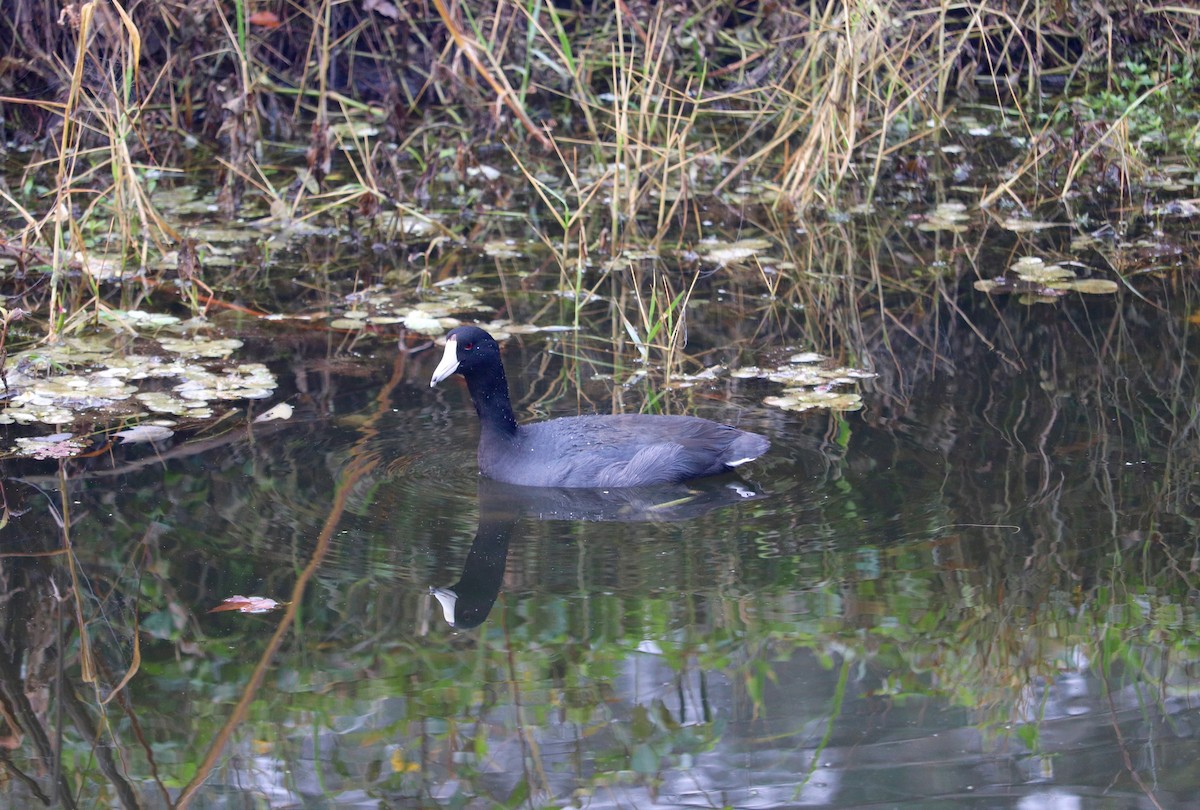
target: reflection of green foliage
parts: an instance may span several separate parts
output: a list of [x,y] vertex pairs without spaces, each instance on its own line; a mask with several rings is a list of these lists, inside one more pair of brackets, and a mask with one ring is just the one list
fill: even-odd
[[1173,70],[1170,83],[1135,108],[1130,109],[1136,100],[1163,80],[1155,66],[1131,59],[1123,60],[1109,78],[1110,84],[1099,91],[1082,96],[1076,109],[1083,113],[1083,120],[1109,122],[1124,116],[1129,128],[1131,142],[1154,154],[1193,151],[1195,144],[1190,142],[1189,134],[1200,115],[1196,94],[1196,56],[1190,56]]
[[[463,801],[487,791],[488,777],[516,748],[530,765],[509,800],[540,792],[539,751],[529,740],[545,729],[564,728],[568,738],[586,741],[587,763],[574,777],[596,791],[616,783],[654,787],[665,770],[680,768],[718,744],[729,728],[728,706],[681,716],[670,707],[677,683],[632,704],[615,685],[640,660],[666,668],[680,680],[724,676],[745,701],[748,716],[772,715],[771,690],[793,688],[778,676],[783,663],[809,652],[841,674],[841,696],[803,732],[809,745],[822,745],[839,725],[842,703],[872,695],[898,707],[937,698],[968,711],[988,734],[1012,734],[1027,750],[1038,750],[1038,707],[1027,705],[1036,682],[1078,666],[1072,651],[1078,647],[1115,690],[1134,681],[1166,678],[1155,663],[1168,648],[1173,668],[1188,666],[1200,652],[1180,611],[1190,592],[1185,579],[1149,558],[1108,554],[1106,569],[1085,556],[1066,563],[1109,572],[1107,583],[1091,591],[1092,609],[1080,610],[1065,598],[1033,599],[1033,595],[1069,593],[1072,581],[1056,568],[1030,570],[988,553],[986,537],[933,537],[962,564],[945,568],[930,561],[931,540],[841,545],[831,541],[849,525],[873,519],[878,504],[856,499],[853,482],[846,479],[844,498],[825,527],[811,521],[809,542],[799,546],[740,520],[733,511],[687,527],[700,537],[676,538],[665,530],[663,540],[684,545],[668,556],[660,542],[620,546],[631,572],[654,570],[657,589],[627,580],[603,590],[589,584],[504,596],[480,630],[454,640],[442,629],[421,640],[400,628],[423,610],[415,589],[386,569],[365,574],[373,600],[349,630],[339,595],[350,592],[349,571],[329,570],[311,593],[301,625],[233,744],[245,756],[262,744],[270,756],[302,765],[305,739],[330,740],[328,756],[315,766],[386,795],[422,796],[446,779],[451,766]],[[150,747],[167,783],[183,784],[237,696],[272,625],[272,617],[223,617],[202,622],[209,637],[192,653],[176,656],[175,645],[194,636],[171,621],[171,589],[186,561],[175,559],[141,584],[144,643],[142,673],[131,686]],[[296,478],[277,470],[265,485],[228,491],[224,478],[242,479],[247,465],[235,462],[226,469],[172,474],[173,504],[202,509],[216,491],[252,511],[268,500],[287,499]],[[226,581],[254,582],[270,545],[251,549],[172,519],[172,510],[159,503],[155,519],[175,523],[179,548],[226,543]],[[533,571],[558,539],[547,526],[531,524],[525,543],[513,549],[517,570]],[[719,557],[741,568],[735,581],[714,582],[708,566],[689,570],[689,560]],[[136,772],[145,765],[118,722],[111,733]],[[604,527],[588,527],[588,547],[595,556],[609,549]],[[75,537],[81,547],[94,549],[82,524]],[[909,506],[930,494],[908,487]],[[134,520],[121,520],[121,531],[137,531]],[[603,576],[603,564],[583,576]],[[75,768],[93,768],[81,756]]]

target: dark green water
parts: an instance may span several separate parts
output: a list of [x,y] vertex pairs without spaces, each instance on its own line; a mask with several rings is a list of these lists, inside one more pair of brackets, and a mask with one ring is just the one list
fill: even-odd
[[[928,305],[944,315],[900,330],[860,321],[856,359],[881,375],[862,384],[863,412],[789,414],[761,403],[779,385],[727,378],[666,396],[663,407],[735,423],[771,436],[773,450],[738,476],[636,495],[531,491],[488,485],[474,473],[475,416],[460,380],[429,390],[436,349],[397,358],[394,337],[346,347],[309,332],[242,329],[282,382],[275,398],[297,406],[292,421],[247,426],[245,417],[166,447],[128,447],[85,461],[12,464],[3,485],[11,515],[3,531],[4,703],[22,733],[6,723],[4,800],[16,808],[45,798],[79,806],[164,806],[186,794],[194,807],[663,807],[1178,808],[1200,804],[1197,615],[1197,388],[1187,289],[1033,305],[971,293],[969,277]],[[504,351],[522,419],[639,404],[646,390],[593,379],[587,323],[581,336],[513,338]],[[695,346],[724,361],[766,361],[805,347],[792,304],[765,304],[730,318],[715,281],[697,291],[691,318],[743,341],[727,351],[713,328],[696,328]],[[206,612],[235,593],[288,600],[306,567],[310,575],[276,652],[263,656],[284,612],[253,616]],[[458,625],[451,627],[431,589],[458,586]],[[500,304],[515,318],[536,315],[538,301],[514,295]],[[70,511],[69,556],[29,556],[63,549],[63,507]],[[102,703],[130,668],[135,672],[113,701]],[[95,660],[95,682],[80,665]]]

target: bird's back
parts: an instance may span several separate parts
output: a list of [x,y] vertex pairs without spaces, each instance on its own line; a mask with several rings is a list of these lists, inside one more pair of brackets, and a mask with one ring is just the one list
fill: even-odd
[[599,415],[563,418],[520,426],[515,435],[482,435],[479,450],[480,471],[486,476],[504,482],[536,486],[585,487],[628,487],[675,483],[722,472],[764,454],[770,445],[765,437],[693,416]]

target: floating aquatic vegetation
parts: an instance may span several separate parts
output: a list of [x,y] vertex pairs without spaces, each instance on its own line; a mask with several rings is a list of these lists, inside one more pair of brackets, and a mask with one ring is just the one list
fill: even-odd
[[[226,359],[242,342],[228,339],[159,338],[158,343],[171,354],[116,354],[103,335],[70,338],[56,345],[27,350],[13,356],[7,375],[8,398],[0,404],[0,424],[29,424],[69,425],[86,412],[90,419],[131,420],[153,412],[191,419],[203,419],[213,416],[212,402],[268,398],[278,386],[272,373],[261,363],[240,364]],[[165,438],[172,423],[150,420],[117,433],[126,442],[153,441]],[[43,453],[66,451],[65,445],[49,451],[42,445],[28,443],[9,449],[12,453],[29,456],[34,448]],[[168,379],[179,381],[169,391],[157,390]]]
[[204,419],[212,416],[213,412],[206,402],[186,402],[168,392],[156,391],[139,393],[134,396],[141,404],[152,412],[173,415],[193,419]]
[[197,199],[198,190],[195,185],[180,183],[178,184],[157,184],[151,195],[151,201],[157,208],[177,213],[180,206],[190,203]]
[[782,196],[782,191],[777,185],[759,181],[753,181],[740,184],[731,191],[723,194],[722,198],[726,203],[738,205],[765,204],[773,204],[779,201]]
[[471,178],[481,177],[486,181],[493,182],[502,176],[500,171],[488,165],[481,164],[477,166],[468,167],[466,171],[467,176]]
[[380,131],[378,126],[372,120],[364,120],[353,119],[330,123],[329,129],[332,138],[347,139],[348,143],[341,144],[343,148],[353,148],[353,138],[364,138],[375,137]]
[[1033,219],[1016,215],[1012,215],[1002,220],[1000,224],[1003,228],[1017,233],[1032,232],[1058,227],[1067,227],[1068,223],[1062,223]]
[[[498,342],[503,342],[518,334],[550,333],[575,331],[576,327],[567,325],[555,325],[541,326],[530,324],[519,324],[503,319],[480,323],[480,327],[488,332]],[[443,345],[444,341],[438,340],[439,345]]]
[[157,338],[159,342],[166,351],[193,358],[213,358],[217,359],[227,357],[243,345],[242,341],[234,338],[206,338],[198,336],[188,338],[173,338],[163,337]]
[[955,129],[976,138],[988,137],[994,134],[995,129],[994,125],[981,122],[978,118],[973,115],[967,114],[955,115],[952,120]]
[[196,237],[203,243],[216,244],[240,244],[257,242],[264,237],[264,233],[259,229],[243,223],[240,227],[229,226],[223,227],[210,227],[206,226],[203,230],[196,233]]
[[181,319],[175,316],[164,313],[151,313],[139,310],[105,310],[100,313],[99,320],[115,325],[123,325],[138,329],[159,329],[174,326],[181,323]]
[[[600,162],[586,165],[578,173],[578,180],[582,185],[599,184],[610,187],[614,182],[624,187],[629,181],[631,172],[627,164],[620,162]],[[561,179],[556,176],[548,176],[544,179],[557,183]],[[603,199],[606,203],[609,198]],[[604,95],[599,96],[603,99]]]
[[482,248],[484,254],[494,258],[509,259],[519,258],[525,255],[518,242],[512,239],[498,239],[485,242]]
[[189,370],[184,381],[173,388],[183,400],[207,402],[214,400],[262,399],[270,396],[276,386],[276,381],[266,366],[260,363],[249,363],[243,365],[230,367],[218,372],[198,368]]
[[83,437],[77,437],[70,433],[60,433],[41,437],[24,437],[16,439],[16,445],[11,451],[13,455],[44,460],[69,458],[75,456],[87,447],[87,440]]
[[95,371],[83,374],[64,374],[47,378],[32,378],[20,373],[9,375],[9,390],[17,392],[5,403],[4,411],[0,411],[0,424],[28,424],[38,422],[55,425],[69,424],[79,411],[109,407],[120,401],[128,399],[138,390],[118,378]]
[[1120,286],[1112,280],[1092,278],[1079,278],[1074,270],[1059,263],[1047,264],[1039,257],[1022,257],[1009,268],[1008,274],[991,279],[981,279],[974,282],[974,289],[989,294],[1015,293],[1020,295],[1022,303],[1050,303],[1069,292],[1077,292],[1085,294],[1115,294]]
[[[691,388],[698,383],[711,382],[723,376],[728,373],[728,369],[722,365],[715,365],[706,368],[696,374],[686,374],[672,375],[668,387],[680,389]],[[638,379],[644,376],[639,374]]]
[[431,235],[440,228],[440,223],[436,215],[422,214],[417,215],[400,211],[387,211],[379,214],[376,218],[376,222],[381,230],[417,237]]
[[1090,278],[1088,279],[1075,279],[1056,282],[1052,285],[1055,289],[1073,291],[1088,294],[1115,294],[1119,289],[1119,285],[1111,280]]
[[587,304],[601,302],[608,300],[603,296],[586,290],[558,289],[551,292],[550,294],[564,299],[578,302],[582,304]]
[[1153,210],[1154,214],[1160,216],[1182,218],[1191,218],[1200,214],[1200,201],[1194,200],[1178,199],[1180,200],[1172,200],[1157,207]]
[[842,411],[853,411],[861,409],[863,403],[860,395],[852,392],[841,393],[830,391],[810,389],[794,389],[785,392],[783,396],[771,396],[763,399],[765,404],[791,411],[803,411],[819,408]]
[[1037,283],[1049,283],[1076,277],[1074,271],[1057,264],[1046,264],[1043,259],[1036,257],[1022,257],[1009,268],[1020,280]]
[[642,262],[657,260],[662,258],[661,252],[651,248],[626,249],[615,255],[602,265],[602,270],[607,273],[623,271],[635,266],[640,266]]
[[[419,309],[412,309],[404,316],[403,322],[406,329],[421,334],[434,336],[439,335],[459,324],[456,319],[441,317]],[[449,324],[452,320],[453,325]]]
[[406,330],[433,336],[439,335],[460,324],[453,314],[491,312],[493,308],[482,303],[475,295],[475,289],[466,287],[467,279],[457,277],[445,280],[425,289],[422,301],[414,303],[410,292],[399,294],[381,286],[376,286],[347,295],[344,300],[351,308],[334,317],[327,323],[330,328],[358,332],[369,326],[403,325]]
[[[1180,192],[1196,187],[1196,174],[1193,166],[1178,163],[1158,166],[1155,173],[1142,181],[1144,186],[1171,192]],[[1183,202],[1195,204],[1197,199]]]
[[524,334],[547,333],[566,332],[575,331],[576,327],[568,325],[555,325],[539,326],[531,324],[517,324],[507,321],[494,321],[485,328],[489,331],[495,328],[504,330],[507,334]]
[[958,201],[947,201],[936,206],[917,226],[920,231],[947,231],[955,233],[963,233],[968,229],[965,223],[969,220],[966,205]]
[[108,281],[119,280],[126,274],[133,275],[133,268],[128,267],[123,256],[112,256],[95,253],[74,252],[73,261],[77,263],[84,273],[99,281]]
[[704,240],[695,246],[696,251],[702,260],[717,264],[723,267],[738,263],[757,255],[771,247],[772,243],[766,239],[760,238],[752,238],[729,242],[724,242]]
[[855,392],[843,392],[830,390],[837,386],[856,384],[860,380],[873,378],[877,375],[869,371],[848,367],[836,367],[824,365],[829,358],[814,352],[805,352],[790,356],[787,362],[773,369],[764,369],[754,366],[738,368],[730,372],[733,378],[762,378],[785,385],[781,395],[763,398],[765,404],[793,411],[802,411],[818,408],[846,411],[857,410],[863,406],[861,396]]

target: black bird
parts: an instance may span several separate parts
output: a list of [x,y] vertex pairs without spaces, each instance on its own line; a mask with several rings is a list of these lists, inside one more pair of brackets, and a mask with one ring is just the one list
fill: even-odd
[[673,483],[722,473],[762,455],[771,445],[765,437],[698,417],[647,415],[592,415],[562,418],[518,426],[512,408],[498,343],[485,331],[475,326],[461,326],[448,333],[445,352],[432,377],[431,388],[456,372],[464,376],[481,425],[478,458],[479,470],[485,477],[512,484],[547,487],[638,487]]

